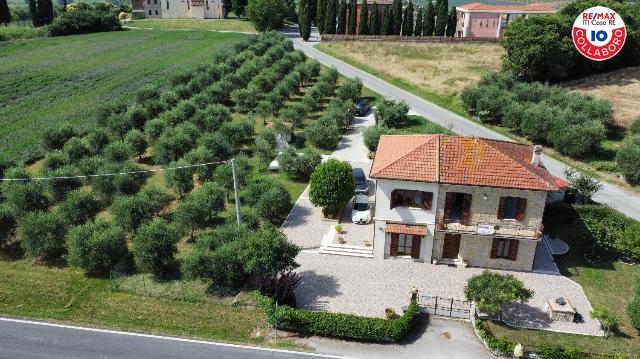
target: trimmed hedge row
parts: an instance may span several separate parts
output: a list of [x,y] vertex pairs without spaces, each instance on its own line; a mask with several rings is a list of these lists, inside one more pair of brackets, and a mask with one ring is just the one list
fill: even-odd
[[479,336],[491,350],[497,352],[498,354],[508,356],[512,354],[514,350],[516,344],[509,340],[504,338],[496,338],[490,330],[486,328],[482,320],[476,319],[473,323]]
[[416,300],[411,302],[407,309],[399,319],[393,320],[358,316],[349,314],[333,313],[294,308],[284,305],[279,307],[276,314],[275,302],[272,298],[256,293],[256,302],[266,313],[269,323],[279,328],[304,332],[327,337],[368,341],[389,342],[397,341],[406,336],[417,320],[419,312]]

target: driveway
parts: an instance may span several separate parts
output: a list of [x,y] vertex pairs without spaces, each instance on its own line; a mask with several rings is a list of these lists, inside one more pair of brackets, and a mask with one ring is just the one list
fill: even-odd
[[351,358],[380,359],[392,358],[397,359],[413,359],[418,358],[441,359],[489,359],[494,358],[485,348],[476,337],[470,324],[465,322],[451,320],[447,320],[431,317],[429,324],[425,323],[414,331],[407,339],[397,344],[378,344],[351,342],[318,337],[311,337],[298,340],[298,342],[314,347],[318,353],[330,355],[344,355]]
[[[298,37],[291,37],[295,48],[301,50],[308,56],[317,60],[324,65],[336,68],[342,75],[352,78],[356,77],[362,80],[364,86],[388,98],[405,101],[415,113],[428,119],[460,135],[473,136],[510,141],[507,137],[497,133],[473,121],[464,118],[376,77],[314,48],[312,42],[307,43]],[[633,218],[640,220],[640,201],[638,195],[618,186],[607,183],[603,183],[602,189],[593,197],[594,200],[612,207]],[[546,167],[553,175],[564,178],[563,170],[568,166],[561,162],[543,154],[542,159]]]
[[335,158],[339,160],[351,162],[361,162],[370,163],[371,161],[368,157],[368,150],[364,144],[362,132],[364,128],[375,125],[375,121],[374,110],[372,109],[368,115],[364,117],[355,117],[352,123],[336,149],[332,154],[332,158]]
[[[296,292],[297,305],[310,309],[378,317],[383,317],[385,308],[390,307],[399,312],[410,300],[410,290],[413,286],[417,287],[422,295],[428,295],[459,299],[464,299],[464,288],[470,276],[483,272],[482,268],[454,268],[443,265],[434,265],[401,258],[391,259],[376,259],[322,255],[315,253],[301,252],[296,261],[301,265],[298,271],[302,278],[300,285]],[[523,281],[527,288],[534,290],[534,297],[526,304],[513,303],[507,306],[505,313],[505,321],[510,324],[529,328],[594,335],[603,335],[598,322],[589,318],[589,314],[592,308],[580,285],[563,276],[524,272],[497,271],[503,273],[512,274]],[[548,298],[555,298],[561,296],[566,298],[583,317],[586,322],[578,324],[565,322],[551,322],[545,312],[545,303]]]

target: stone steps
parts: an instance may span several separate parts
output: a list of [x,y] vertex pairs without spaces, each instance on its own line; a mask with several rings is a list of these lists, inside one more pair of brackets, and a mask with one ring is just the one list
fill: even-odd
[[328,244],[320,248],[318,253],[322,254],[326,254],[347,256],[369,258],[373,258],[373,248],[371,247],[358,246],[342,245],[332,244]]

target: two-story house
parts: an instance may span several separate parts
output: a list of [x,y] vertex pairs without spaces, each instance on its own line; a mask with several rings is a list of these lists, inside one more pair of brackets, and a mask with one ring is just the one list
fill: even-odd
[[380,258],[410,258],[421,261],[456,264],[498,269],[531,270],[542,229],[542,219],[548,193],[557,191],[556,178],[549,173],[540,161],[541,147],[480,138],[442,135],[389,135],[381,137],[369,177],[377,179],[374,245],[374,256]]

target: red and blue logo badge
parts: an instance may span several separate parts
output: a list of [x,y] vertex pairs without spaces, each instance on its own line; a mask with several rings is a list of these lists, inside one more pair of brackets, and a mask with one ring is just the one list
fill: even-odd
[[603,61],[611,58],[617,54],[623,47],[626,39],[626,28],[623,20],[614,10],[601,6],[596,6],[583,11],[576,19],[573,25],[572,32],[573,41],[576,47],[581,54],[590,59],[597,61]]

